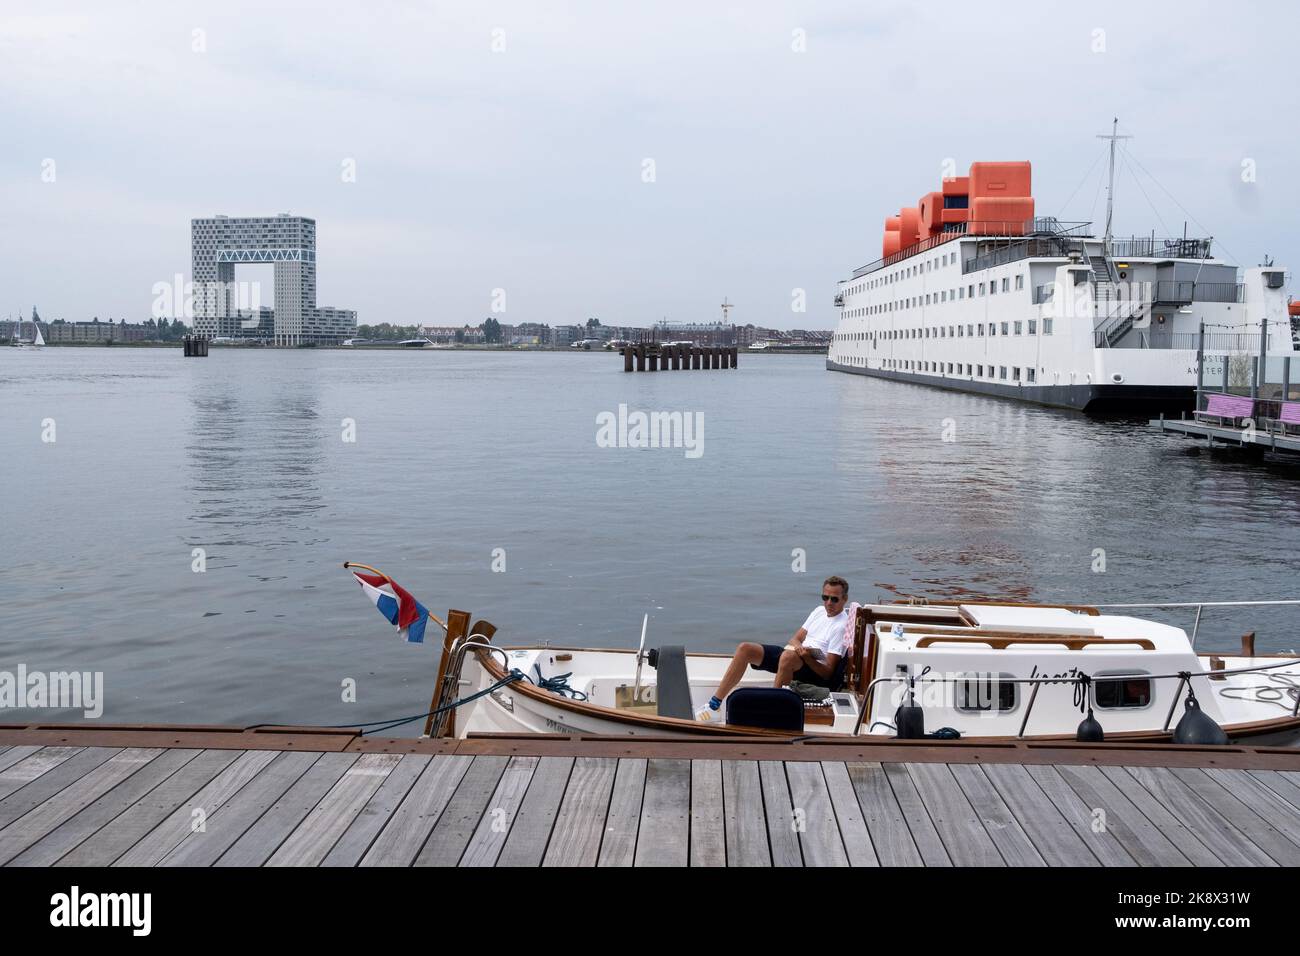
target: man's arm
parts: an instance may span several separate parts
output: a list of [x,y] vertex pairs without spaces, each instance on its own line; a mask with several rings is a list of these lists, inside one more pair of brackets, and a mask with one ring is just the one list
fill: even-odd
[[804,664],[824,679],[830,679],[842,655],[828,655],[824,661],[819,661],[810,653],[805,653],[801,655]]
[[784,649],[800,652],[802,649],[803,642],[807,635],[807,630],[802,627],[795,632],[795,633]]

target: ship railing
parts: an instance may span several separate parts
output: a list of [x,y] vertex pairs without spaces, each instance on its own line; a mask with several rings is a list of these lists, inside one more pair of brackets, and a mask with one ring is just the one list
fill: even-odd
[[[871,681],[859,708],[852,736],[861,736],[861,727],[870,711],[876,687],[882,683],[905,684],[910,690],[917,685],[930,684],[966,683],[983,680],[998,684],[1032,684],[1029,700],[1016,737],[1023,738],[1041,686],[1045,684],[1067,685],[1073,690],[1075,707],[1095,708],[1095,685],[1139,679],[1145,681],[1179,680],[1179,684],[1160,731],[1168,731],[1173,715],[1185,689],[1196,679],[1219,680],[1227,676],[1276,670],[1300,665],[1300,657],[1274,663],[1240,668],[1191,671],[1163,674],[1150,674],[1143,672],[1112,674],[1096,678],[1089,676],[1016,678],[993,672],[974,672],[951,676],[936,676],[928,674],[923,677],[899,674],[877,677]],[[1290,716],[1300,716],[1300,690],[1291,687],[1295,699]],[[878,725],[893,726],[877,720],[868,729],[868,734]],[[1207,685],[1206,693],[1213,689]]]
[[[1269,664],[1229,669],[1212,669],[1208,671],[1185,671],[1167,674],[1111,674],[1098,678],[1082,674],[1075,677],[1050,677],[1018,678],[987,672],[988,682],[1033,685],[1028,705],[1017,734],[1017,738],[1023,738],[1040,686],[1044,684],[1066,684],[1072,686],[1075,697],[1075,706],[1095,707],[1095,684],[1133,679],[1151,680],[1180,680],[1161,731],[1167,731],[1184,688],[1195,678],[1220,680],[1226,676],[1275,670],[1300,664],[1300,657]],[[1177,609],[1196,609],[1196,615],[1189,641],[1190,648],[1194,651],[1204,608],[1237,607],[1300,606],[1300,600],[1248,600],[1244,601],[1129,603],[1098,604],[1087,606],[1096,610]],[[902,683],[911,686],[928,683],[961,683],[984,679],[984,672],[946,677],[927,674],[921,677],[899,674],[877,677],[870,682],[859,706],[852,736],[860,735],[863,722],[870,712],[876,687],[883,683]],[[1253,634],[1243,639],[1242,657],[1253,657]],[[1291,710],[1291,717],[1300,716],[1300,689],[1291,688],[1295,700]],[[875,722],[867,729],[869,733],[881,722]]]
[[1212,238],[1164,238],[1152,237],[1132,237],[1124,239],[1112,239],[1110,249],[1112,258],[1142,258],[1161,257],[1185,259],[1206,259],[1210,257]]
[[944,232],[921,241],[861,267],[853,272],[852,278],[856,279],[947,243],[955,239],[968,237],[1013,238],[1038,237],[1072,238],[1090,235],[1092,222],[1063,222],[1053,217],[1036,217],[1031,219],[1007,221],[983,220],[945,225]]

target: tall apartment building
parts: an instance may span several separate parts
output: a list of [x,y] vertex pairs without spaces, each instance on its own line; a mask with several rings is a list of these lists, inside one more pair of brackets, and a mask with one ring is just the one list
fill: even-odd
[[271,217],[234,218],[220,215],[191,221],[195,333],[216,337],[261,337],[258,321],[247,321],[262,303],[252,303],[235,284],[235,268],[240,263],[271,263],[274,267],[272,341],[274,345],[337,344],[356,333],[356,312],[316,305],[316,222],[312,219],[281,214]]

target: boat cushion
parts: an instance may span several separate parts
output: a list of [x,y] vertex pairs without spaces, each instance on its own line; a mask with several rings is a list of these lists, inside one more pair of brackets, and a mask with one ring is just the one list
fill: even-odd
[[726,724],[778,730],[802,731],[804,726],[804,705],[799,695],[788,688],[743,688],[735,691],[727,697]]

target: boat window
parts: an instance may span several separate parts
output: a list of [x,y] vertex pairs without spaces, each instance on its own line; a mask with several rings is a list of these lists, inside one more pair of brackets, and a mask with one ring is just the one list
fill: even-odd
[[[1100,672],[1094,676],[1093,687],[1096,709],[1124,709],[1143,708],[1149,706],[1152,700],[1151,681],[1144,677],[1133,676],[1136,672]],[[1104,678],[1123,678],[1121,679],[1102,679]]]
[[1043,334],[1048,335],[1052,334],[1053,319],[1048,318],[1044,318],[1043,323]]
[[1032,367],[1027,369],[1027,378],[1030,383],[1034,383],[1036,379],[1036,370]]
[[956,685],[956,709],[960,712],[974,713],[991,712],[1006,713],[1016,709],[1018,684],[1005,682],[999,678],[1010,678],[1015,676],[1006,672],[996,675],[985,672],[960,675]]

